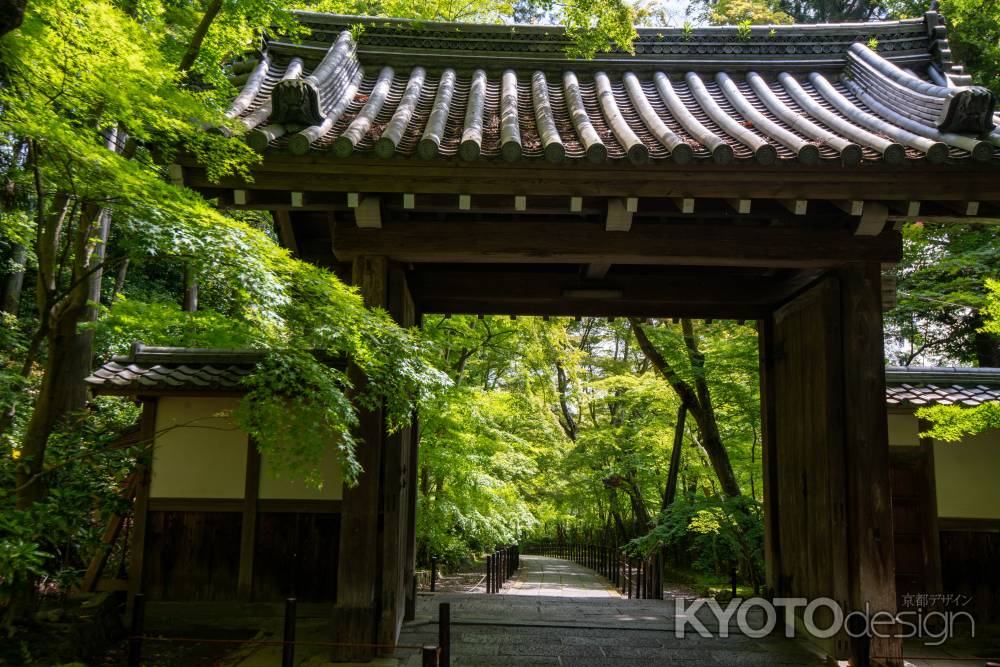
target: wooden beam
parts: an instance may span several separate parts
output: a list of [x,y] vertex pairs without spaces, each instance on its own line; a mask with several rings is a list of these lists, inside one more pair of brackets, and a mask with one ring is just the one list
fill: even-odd
[[581,213],[583,205],[583,201],[582,197],[570,197],[570,211],[574,213]]
[[635,197],[625,197],[625,207],[627,212],[632,213],[636,213],[638,210],[638,206],[639,198]]
[[603,279],[610,269],[612,265],[608,263],[593,262],[586,265],[585,275],[587,279],[594,280]]
[[415,208],[415,194],[411,193],[404,193],[403,198],[403,208],[407,210],[411,210]]
[[303,207],[304,203],[304,192],[292,191],[290,194],[291,206],[294,208],[299,208]]
[[181,164],[173,163],[168,166],[168,178],[171,184],[178,186],[184,186],[184,168]]
[[520,196],[515,196],[515,202],[514,207],[516,211],[521,212],[525,211],[527,207],[527,200],[526,196],[518,195]]
[[[990,225],[996,225],[1000,224],[1000,218],[992,217],[965,217],[953,215],[922,215],[918,217],[917,221],[929,224],[967,224]],[[889,221],[911,221],[912,219],[906,217],[889,215]]]
[[298,248],[290,213],[286,210],[277,210],[272,212],[272,216],[277,224],[279,241],[285,247],[295,256],[299,256]]
[[836,200],[832,202],[835,206],[839,208],[850,216],[861,216],[864,211],[865,203],[863,200],[855,199],[848,199],[846,200]]
[[752,200],[748,199],[737,199],[731,198],[726,200],[727,205],[738,214],[742,215],[746,215],[750,213]]
[[356,223],[359,228],[370,229],[376,229],[381,228],[382,224],[381,215],[381,201],[379,197],[366,196],[361,199],[355,210],[355,215]]
[[459,210],[469,210],[471,207],[471,196],[467,194],[459,194]]
[[977,216],[979,212],[979,201],[967,201],[963,202],[952,202],[945,205],[956,214],[962,216]]
[[359,192],[348,192],[346,198],[347,206],[350,208],[355,208],[359,205],[361,197]]
[[794,215],[801,216],[806,214],[808,206],[808,201],[805,199],[779,199],[778,202],[785,208]]
[[864,202],[862,215],[855,229],[855,234],[861,236],[875,236],[881,233],[885,227],[888,217],[888,208],[884,205],[877,202],[872,202]]
[[468,314],[499,314],[614,317],[656,317],[679,316],[717,319],[730,318],[757,319],[812,279],[812,271],[796,273],[783,277],[720,277],[632,274],[599,281],[582,281],[575,272],[484,270],[440,268],[419,268],[409,273],[409,283],[418,307],[425,312]]
[[613,198],[608,200],[608,204],[605,227],[605,231],[627,231],[631,230],[633,214],[627,210],[627,206],[625,200],[618,198]]
[[695,207],[695,199],[690,197],[674,197],[673,200],[678,209],[685,214],[689,214],[694,213]]
[[240,206],[248,204],[248,191],[245,189],[233,189],[233,200],[234,204]]
[[[1000,164],[954,164],[903,169],[889,165],[873,164],[861,169],[798,166],[775,177],[774,167],[754,165],[677,165],[666,163],[623,169],[613,164],[593,165],[584,162],[568,165],[556,165],[539,162],[508,164],[502,161],[479,161],[457,165],[453,161],[345,160],[321,152],[307,159],[270,152],[253,172],[253,187],[264,189],[340,192],[355,191],[398,193],[402,192],[449,194],[586,196],[591,197],[660,197],[806,199],[841,199],[950,201],[1000,201]],[[192,155],[177,159],[185,168],[185,179],[189,187],[226,188],[247,187],[240,177],[213,179]]]
[[919,216],[921,208],[921,201],[912,200],[910,201],[904,201],[890,202],[889,205],[890,214],[896,216],[901,216],[911,218]]
[[897,262],[901,256],[901,235],[891,230],[875,237],[859,237],[840,229],[813,229],[805,227],[696,224],[637,224],[626,234],[606,234],[602,224],[592,222],[499,224],[484,222],[384,222],[382,229],[375,233],[336,221],[333,239],[333,252],[339,261],[346,262],[367,254],[384,255],[401,262],[432,262],[611,263],[616,264],[781,267],[828,267],[854,260]]

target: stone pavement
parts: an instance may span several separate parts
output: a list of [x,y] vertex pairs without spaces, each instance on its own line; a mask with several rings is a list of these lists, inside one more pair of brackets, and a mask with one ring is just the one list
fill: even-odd
[[622,597],[608,580],[589,569],[570,561],[539,556],[523,555],[520,558],[520,568],[516,578],[509,582],[500,594],[507,595],[519,595],[585,598],[595,597]]
[[[641,667],[667,665],[700,666],[704,665],[745,666],[767,665],[804,667],[825,664],[798,642],[781,638],[757,640],[732,632],[728,638],[674,637],[674,602],[666,600],[631,600],[622,598],[606,580],[578,564],[553,558],[521,556],[521,570],[500,595],[460,594],[419,596],[416,621],[405,624],[399,641],[401,645],[437,644],[437,612],[439,602],[451,603],[453,667],[504,667],[522,665]],[[419,654],[402,648],[395,654],[404,667],[420,666]]]

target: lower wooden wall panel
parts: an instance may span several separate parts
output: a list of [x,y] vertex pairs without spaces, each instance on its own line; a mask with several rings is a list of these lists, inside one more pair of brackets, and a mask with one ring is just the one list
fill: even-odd
[[145,560],[145,592],[148,600],[218,601],[236,599],[242,515],[236,512],[168,511],[150,511],[147,516]]
[[337,580],[337,565],[341,515],[330,513],[258,512],[253,573],[253,601],[276,601],[292,596],[303,602],[332,602],[336,600]]
[[990,530],[958,530],[942,529],[940,535],[942,575],[944,591],[950,594],[959,594],[971,598],[968,606],[954,607],[950,609],[970,611],[977,620],[977,625],[1000,620],[1000,535],[1000,525]]

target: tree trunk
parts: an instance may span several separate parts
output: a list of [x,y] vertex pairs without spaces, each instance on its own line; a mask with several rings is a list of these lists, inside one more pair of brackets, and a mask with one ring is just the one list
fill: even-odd
[[633,331],[640,348],[651,363],[669,383],[695,420],[703,447],[719,480],[724,494],[730,497],[737,497],[742,494],[731,464],[727,451],[719,433],[709,389],[703,371],[703,358],[694,341],[690,320],[682,320],[688,354],[695,371],[697,388],[693,388],[680,377],[650,341],[638,320],[633,318],[631,322]]
[[190,264],[185,266],[184,275],[184,294],[182,308],[184,312],[194,312],[198,310],[198,281],[194,271]]
[[27,0],[0,0],[0,37],[21,26],[27,5]]
[[[85,264],[82,268],[82,272],[90,271],[81,279],[85,282],[80,288],[86,292],[85,303],[78,323],[93,323],[98,319],[102,287],[103,273],[102,267],[105,259],[107,241],[110,229],[111,215],[109,209],[101,209],[96,216],[95,232],[92,238],[93,247]],[[95,332],[91,327],[77,332],[74,338],[71,359],[72,368],[67,372],[68,386],[65,397],[67,402],[63,408],[64,413],[83,408],[89,395],[83,380],[92,370],[94,353],[93,346]]]
[[665,511],[675,500],[678,480],[687,410],[687,406],[681,402],[677,415],[675,426],[670,465],[665,489],[661,505],[661,512]]
[[115,285],[109,300],[109,306],[113,306],[117,301],[123,290],[130,262],[129,258],[125,258],[120,264],[116,275]]
[[16,268],[5,276],[0,297],[0,311],[17,316],[25,273],[26,249],[22,244],[14,244],[11,253],[11,262]]
[[558,389],[560,406],[564,421],[561,423],[568,438],[572,441],[576,441],[578,433],[578,425],[571,412],[568,401],[568,391],[569,387],[568,378],[562,363],[558,362],[556,364]]
[[200,52],[201,47],[212,23],[222,8],[222,0],[211,0],[199,24],[196,29],[188,46],[182,58],[179,68],[182,72],[187,72],[194,64]]

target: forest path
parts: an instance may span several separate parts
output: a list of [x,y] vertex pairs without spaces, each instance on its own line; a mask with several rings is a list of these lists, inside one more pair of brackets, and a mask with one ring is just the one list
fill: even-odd
[[609,580],[586,567],[569,560],[533,555],[521,555],[520,560],[520,569],[499,594],[504,595],[568,597],[568,598],[622,598],[621,594],[617,592]]

